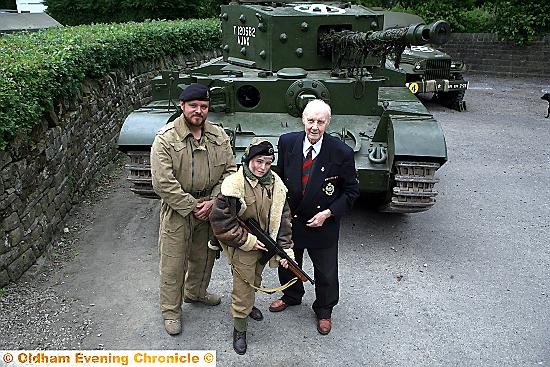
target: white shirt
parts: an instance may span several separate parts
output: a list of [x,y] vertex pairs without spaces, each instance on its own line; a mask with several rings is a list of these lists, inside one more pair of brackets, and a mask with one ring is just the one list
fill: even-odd
[[320,140],[314,144],[311,144],[307,138],[307,135],[304,140],[303,147],[303,153],[304,159],[307,155],[307,153],[311,145],[312,146],[313,146],[312,156],[312,160],[316,158],[316,157],[320,151],[322,145],[323,137],[323,135]]

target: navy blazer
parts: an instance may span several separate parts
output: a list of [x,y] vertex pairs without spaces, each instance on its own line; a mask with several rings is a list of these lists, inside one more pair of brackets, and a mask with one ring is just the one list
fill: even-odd
[[[337,138],[325,133],[320,151],[315,159],[311,174],[303,197],[301,191],[302,164],[304,159],[303,152],[303,142],[305,138],[305,131],[288,133],[280,136],[278,143],[278,152],[277,171],[288,189],[287,199],[292,213],[292,224],[293,240],[296,248],[325,248],[337,245],[339,236],[340,218],[351,210],[354,202],[359,196],[358,184],[353,151],[350,147]],[[306,222],[316,214],[326,209],[330,209],[333,215],[327,219],[321,227],[315,228],[307,227]]]

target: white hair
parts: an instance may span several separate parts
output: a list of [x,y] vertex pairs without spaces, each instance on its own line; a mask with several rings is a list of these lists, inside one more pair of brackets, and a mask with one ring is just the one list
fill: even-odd
[[315,99],[310,101],[309,101],[305,108],[304,109],[302,115],[302,121],[306,121],[309,116],[313,113],[321,111],[326,113],[326,114],[328,118],[327,122],[330,121],[331,115],[331,107],[324,101],[320,99]]

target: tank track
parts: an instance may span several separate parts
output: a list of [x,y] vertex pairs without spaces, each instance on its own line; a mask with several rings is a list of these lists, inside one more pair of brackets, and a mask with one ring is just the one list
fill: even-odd
[[[379,209],[384,212],[393,213],[410,213],[426,211],[432,207],[435,203],[436,190],[434,190],[434,186],[439,180],[435,178],[435,172],[441,165],[437,163],[427,162],[396,161],[394,164],[396,171],[394,178],[395,184],[392,191],[391,201]],[[159,198],[153,189],[152,184],[150,165],[150,151],[127,151],[130,162],[124,166],[128,173],[127,179],[131,184],[130,190],[139,196],[146,198]]]
[[150,150],[145,151],[131,151],[127,152],[130,162],[124,166],[128,172],[127,180],[132,184],[130,190],[141,197],[150,198],[159,198],[157,194],[154,191],[152,185],[152,181],[150,165]]
[[391,201],[381,208],[382,212],[397,213],[410,213],[426,211],[432,207],[435,203],[435,197],[438,193],[434,189],[434,185],[439,181],[435,176],[435,172],[441,164],[430,162],[397,161],[393,164],[396,170],[394,177],[395,184],[392,191]]

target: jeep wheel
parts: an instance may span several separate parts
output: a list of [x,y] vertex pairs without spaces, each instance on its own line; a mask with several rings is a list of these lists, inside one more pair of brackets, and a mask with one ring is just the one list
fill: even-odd
[[[465,94],[465,90],[460,90],[458,91],[446,92],[442,92],[436,93],[435,97],[440,104],[444,106],[461,112],[466,110],[466,104],[463,99]],[[452,77],[453,80],[462,80],[463,78],[461,74],[454,74]]]
[[464,100],[465,91],[461,90],[460,91],[446,92],[441,92],[436,94],[437,100],[440,104],[444,106],[461,112],[466,110],[466,104]]

